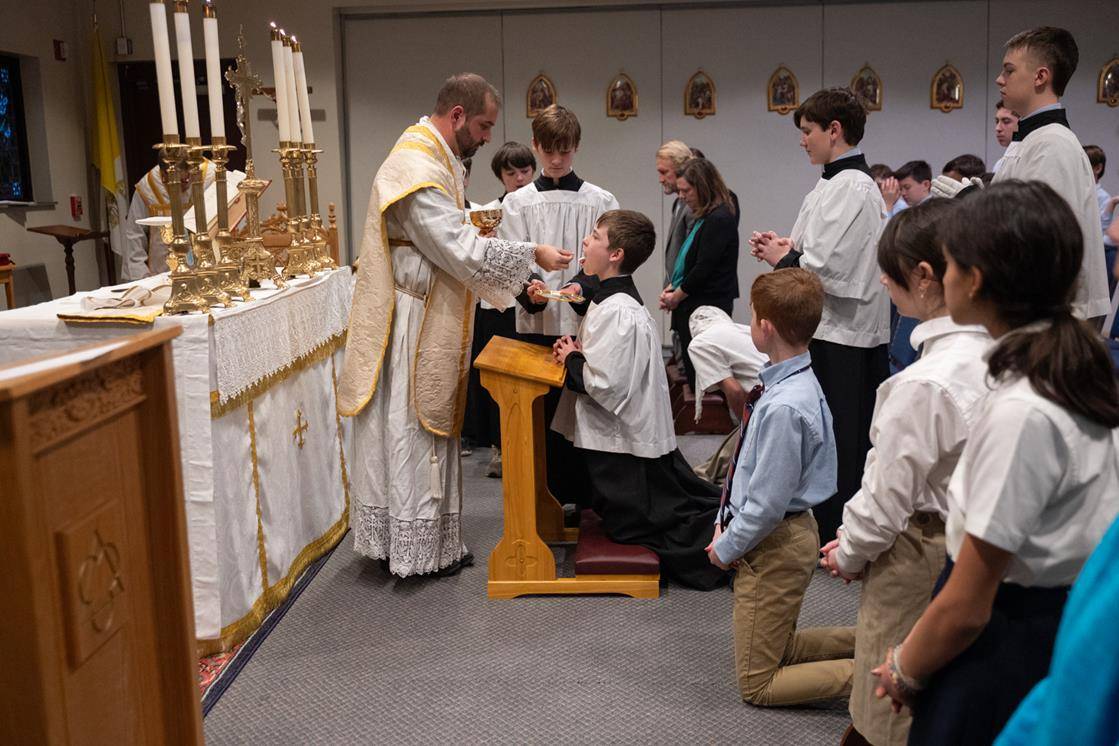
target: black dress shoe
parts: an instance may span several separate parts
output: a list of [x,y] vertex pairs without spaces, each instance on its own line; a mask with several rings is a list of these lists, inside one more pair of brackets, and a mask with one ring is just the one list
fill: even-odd
[[467,552],[460,558],[446,567],[439,570],[433,574],[437,577],[443,577],[452,576],[459,573],[463,568],[474,565],[474,556],[471,552]]

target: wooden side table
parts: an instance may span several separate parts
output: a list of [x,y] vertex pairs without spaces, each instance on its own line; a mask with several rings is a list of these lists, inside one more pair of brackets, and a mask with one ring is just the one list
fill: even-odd
[[33,232],[54,237],[63,247],[65,254],[65,261],[68,283],[68,294],[73,295],[76,291],[74,272],[73,248],[75,243],[88,239],[101,239],[109,237],[108,231],[97,232],[84,228],[65,225],[47,225],[49,226],[30,227],[26,230]]
[[4,285],[7,305],[7,309],[9,310],[15,307],[14,294],[13,271],[16,265],[13,262],[5,265],[0,265],[0,284]]

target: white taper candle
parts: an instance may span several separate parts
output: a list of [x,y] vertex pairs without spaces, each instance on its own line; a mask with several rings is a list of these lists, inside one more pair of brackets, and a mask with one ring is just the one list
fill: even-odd
[[168,32],[165,4],[161,0],[150,3],[150,12],[160,108],[163,134],[177,136],[178,132]]

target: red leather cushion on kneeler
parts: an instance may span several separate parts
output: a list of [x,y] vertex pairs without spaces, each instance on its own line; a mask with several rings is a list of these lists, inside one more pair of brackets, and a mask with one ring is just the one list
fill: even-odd
[[592,510],[586,509],[581,512],[580,532],[574,560],[576,574],[659,574],[659,558],[654,552],[642,546],[621,544],[611,541],[606,535],[602,527],[600,517]]

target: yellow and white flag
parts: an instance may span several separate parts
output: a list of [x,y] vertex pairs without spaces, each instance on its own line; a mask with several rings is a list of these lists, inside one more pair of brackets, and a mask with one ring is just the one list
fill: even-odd
[[128,194],[114,100],[96,17],[94,17],[91,46],[92,64],[93,121],[91,128],[92,139],[90,149],[93,164],[99,171],[99,182],[105,202],[106,228],[110,233],[111,248],[116,253],[123,256],[124,248],[123,225],[128,209]]

